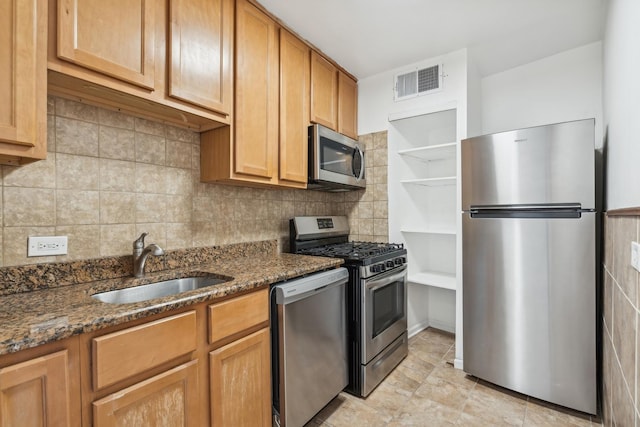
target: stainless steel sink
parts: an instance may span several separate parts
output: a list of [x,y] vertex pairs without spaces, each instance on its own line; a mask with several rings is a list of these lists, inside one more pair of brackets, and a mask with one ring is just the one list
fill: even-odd
[[205,276],[179,278],[127,288],[99,293],[92,295],[93,298],[105,303],[116,304],[135,303],[177,294],[188,291],[198,289],[222,283],[233,279],[229,277],[211,275]]

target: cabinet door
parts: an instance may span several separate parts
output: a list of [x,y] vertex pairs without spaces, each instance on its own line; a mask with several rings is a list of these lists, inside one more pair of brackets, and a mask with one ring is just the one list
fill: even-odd
[[231,109],[232,83],[233,0],[170,0],[169,74],[169,95],[176,98],[228,115]]
[[342,72],[339,72],[338,93],[338,132],[355,139],[358,137],[357,132],[357,82]]
[[[0,4],[0,159],[4,163],[21,163],[20,157],[33,158],[44,158],[46,154],[46,47],[47,3],[43,0],[2,0]],[[8,159],[4,156],[18,156],[13,159]]]
[[236,40],[235,119],[234,172],[262,178],[266,178],[265,182],[269,182],[276,178],[278,139],[278,59],[277,29],[274,21],[245,0],[241,0],[237,2],[236,25]]
[[323,57],[314,51],[312,51],[311,56],[311,121],[328,127],[337,131],[337,108],[338,80],[336,67]]
[[154,49],[156,9],[161,4],[156,0],[58,0],[58,40],[57,53],[60,58],[147,89],[153,89],[155,61]]
[[269,341],[269,328],[261,330],[210,353],[210,363],[211,417],[213,426],[271,426],[270,346]]
[[281,29],[280,34],[280,153],[279,172],[281,181],[289,181],[306,185],[307,179],[307,165],[309,113],[310,107],[310,50],[307,45],[286,30]]
[[115,426],[135,426],[139,427],[172,426],[197,426],[199,417],[199,403],[197,378],[198,374],[197,361],[192,361],[161,374],[110,395],[93,403],[94,421],[94,427]]
[[0,369],[0,426],[6,427],[17,426],[68,426],[76,423],[71,418],[71,401],[79,396],[71,396],[69,376],[68,352],[65,350]]

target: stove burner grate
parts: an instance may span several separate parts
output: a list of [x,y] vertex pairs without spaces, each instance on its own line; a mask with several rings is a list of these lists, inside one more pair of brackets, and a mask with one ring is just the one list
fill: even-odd
[[349,242],[323,246],[301,250],[299,253],[309,255],[346,258],[364,259],[403,249],[403,244],[364,242]]

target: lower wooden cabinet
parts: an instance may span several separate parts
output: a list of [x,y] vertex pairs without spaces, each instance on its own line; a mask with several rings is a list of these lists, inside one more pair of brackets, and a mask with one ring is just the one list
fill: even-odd
[[264,328],[252,334],[233,342],[210,353],[210,388],[211,392],[210,401],[212,426],[262,426],[267,427],[271,425],[271,388],[269,328]]
[[68,356],[67,351],[62,351],[30,360],[0,369],[0,426],[70,426],[70,403],[71,399],[69,383]]
[[204,302],[180,309],[74,337],[19,352],[0,356],[0,427],[78,427],[133,426],[137,427],[228,426],[271,426],[271,410],[270,339],[268,313],[268,288],[215,303]]
[[169,426],[174,427],[198,426],[200,413],[200,400],[198,396],[198,361],[194,360],[110,395],[93,403],[94,421],[94,427],[132,426],[141,427]]

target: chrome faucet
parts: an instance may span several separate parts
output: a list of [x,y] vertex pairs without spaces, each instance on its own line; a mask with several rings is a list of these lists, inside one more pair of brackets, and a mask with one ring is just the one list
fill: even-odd
[[147,233],[142,233],[140,237],[133,242],[133,272],[135,277],[143,277],[145,273],[145,264],[148,256],[151,255],[159,256],[164,254],[164,250],[156,244],[149,244],[146,248],[144,245],[144,239],[147,235]]

